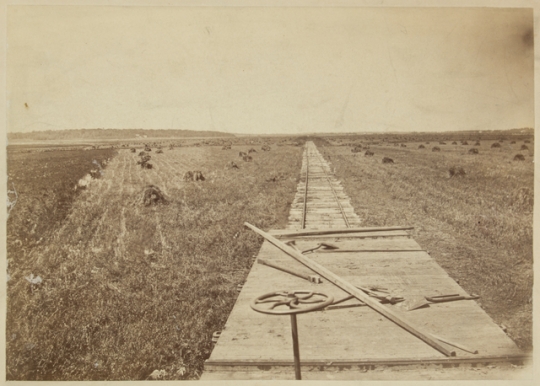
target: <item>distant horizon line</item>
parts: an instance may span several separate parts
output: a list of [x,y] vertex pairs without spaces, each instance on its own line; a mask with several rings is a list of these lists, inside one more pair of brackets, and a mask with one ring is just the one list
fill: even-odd
[[440,133],[467,132],[490,132],[503,131],[534,130],[534,127],[516,127],[518,128],[498,129],[461,129],[436,131],[432,130],[417,130],[411,131],[407,130],[401,131],[366,131],[356,132],[352,131],[334,132],[319,132],[297,133],[272,133],[268,132],[255,134],[238,132],[228,132],[217,130],[204,130],[182,129],[144,128],[87,128],[71,129],[37,130],[22,132],[21,131],[7,132],[7,135],[27,135],[51,132],[76,131],[88,131],[92,130],[96,131],[101,130],[105,131],[114,130],[121,131],[125,130],[140,131],[175,131],[194,132],[217,133],[228,135],[241,136],[273,135],[278,136],[299,136],[322,135],[353,135],[400,134],[425,133]]

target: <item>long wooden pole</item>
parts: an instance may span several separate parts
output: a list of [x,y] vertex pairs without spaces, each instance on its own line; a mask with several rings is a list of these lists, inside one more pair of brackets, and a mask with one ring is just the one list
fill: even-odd
[[291,237],[300,236],[323,235],[330,234],[353,233],[357,233],[385,231],[406,230],[413,230],[415,227],[385,227],[363,228],[338,228],[322,230],[301,230],[279,231],[273,232],[273,235],[278,236],[282,236]]
[[451,351],[441,345],[436,339],[428,334],[422,332],[391,310],[380,303],[379,302],[337,275],[282,242],[269,234],[246,222],[244,225],[260,235],[272,244],[287,254],[348,293],[367,304],[368,306],[409,332],[440,352],[447,356],[456,356],[455,351]]

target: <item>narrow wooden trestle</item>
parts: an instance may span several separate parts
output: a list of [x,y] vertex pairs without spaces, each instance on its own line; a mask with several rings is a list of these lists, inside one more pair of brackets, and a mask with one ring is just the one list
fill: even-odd
[[[274,317],[254,312],[248,304],[262,294],[282,290],[310,290],[327,294],[342,300],[358,287],[380,287],[406,300],[395,304],[372,305],[380,311],[364,306],[359,308],[359,298],[372,302],[359,293],[334,309],[302,314],[298,319],[299,346],[303,379],[433,379],[448,379],[448,372],[459,368],[499,363],[521,363],[527,358],[473,299],[436,304],[409,312],[409,307],[428,296],[467,293],[410,237],[412,228],[404,226],[373,228],[363,227],[340,183],[335,178],[330,167],[312,143],[307,142],[297,195],[291,208],[287,229],[268,231],[281,243],[264,241],[257,259],[263,260],[265,264],[254,264],[210,358],[206,362],[202,380],[263,379],[295,379],[291,332],[288,318]],[[307,262],[298,255],[294,259],[275,245],[291,244],[298,251],[305,251],[323,244],[331,244],[338,249],[320,249],[306,254]],[[438,344],[427,343],[404,328],[413,325]],[[315,274],[314,268],[322,273],[322,283],[318,284],[304,279]],[[396,324],[396,320],[404,320],[404,327]],[[451,350],[457,356],[446,356]],[[281,271],[271,266],[286,268]]]
[[329,165],[312,142],[308,142],[305,148],[301,173],[301,178],[297,190],[297,194],[294,200],[290,211],[288,229],[342,228],[361,225],[361,221],[355,213],[349,199],[340,183],[334,176]]

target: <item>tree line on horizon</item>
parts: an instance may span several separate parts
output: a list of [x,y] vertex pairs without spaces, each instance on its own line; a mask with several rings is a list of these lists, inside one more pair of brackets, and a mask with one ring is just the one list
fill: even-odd
[[7,135],[8,140],[62,140],[105,139],[137,139],[146,136],[150,138],[163,137],[211,137],[234,136],[236,135],[224,132],[212,131],[180,130],[174,129],[102,129],[98,128],[96,129],[77,129],[55,130],[24,132],[12,132]]

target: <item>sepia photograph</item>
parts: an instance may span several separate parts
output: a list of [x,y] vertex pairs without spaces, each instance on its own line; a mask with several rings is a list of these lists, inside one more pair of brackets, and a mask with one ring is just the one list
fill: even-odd
[[533,232],[535,132],[535,22],[533,2],[486,2],[448,6],[441,2],[396,1],[385,5],[349,0],[338,2],[218,2],[159,1],[153,4],[134,2],[8,3],[5,7],[5,190],[6,194],[3,311],[6,381],[453,381],[495,381],[533,385]]

